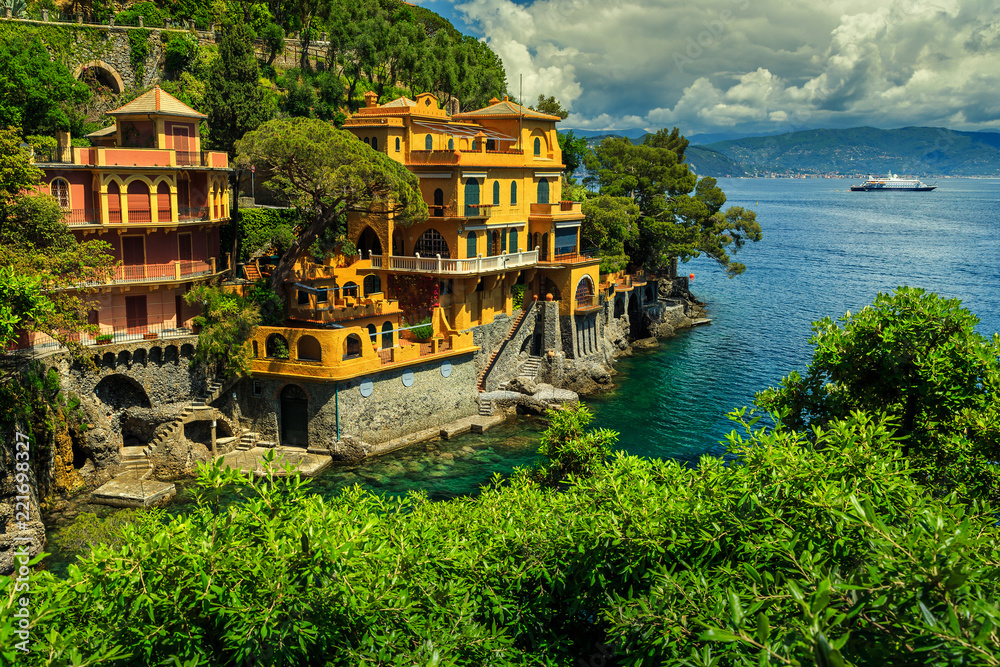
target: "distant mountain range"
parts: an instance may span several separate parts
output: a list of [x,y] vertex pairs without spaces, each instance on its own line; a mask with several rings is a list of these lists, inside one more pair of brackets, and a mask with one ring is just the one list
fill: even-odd
[[[704,176],[827,175],[854,176],[892,172],[897,174],[921,177],[948,176],[1000,176],[1000,132],[966,132],[930,127],[911,127],[889,130],[867,127],[846,129],[821,129],[727,140],[687,147],[686,157],[695,172]],[[640,140],[644,133],[634,136],[618,131],[588,133],[588,142],[595,142],[608,135],[628,136],[633,141]]]

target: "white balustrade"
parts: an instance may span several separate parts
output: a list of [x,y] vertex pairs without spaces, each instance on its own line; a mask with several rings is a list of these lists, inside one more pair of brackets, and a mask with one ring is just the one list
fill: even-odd
[[432,258],[420,257],[419,252],[413,256],[383,256],[372,253],[370,257],[372,268],[401,272],[461,275],[472,275],[484,272],[500,271],[533,266],[538,262],[538,248],[534,250],[484,257],[480,255],[475,258],[455,259],[441,258],[439,254]]

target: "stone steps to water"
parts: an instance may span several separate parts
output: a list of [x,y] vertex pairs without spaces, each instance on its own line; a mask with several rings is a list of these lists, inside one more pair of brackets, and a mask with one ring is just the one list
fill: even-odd
[[242,451],[246,451],[253,448],[256,444],[259,437],[259,434],[255,432],[247,432],[243,434],[238,443],[236,449]]
[[537,377],[541,364],[542,358],[539,356],[529,356],[528,360],[524,363],[519,372],[519,376],[533,379]]
[[494,412],[493,401],[480,399],[479,401],[478,412],[479,415],[484,417],[493,416]]

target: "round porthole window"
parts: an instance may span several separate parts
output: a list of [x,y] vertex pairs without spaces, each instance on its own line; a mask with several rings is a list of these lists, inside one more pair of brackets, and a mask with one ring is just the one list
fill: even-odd
[[442,376],[446,378],[450,377],[452,370],[452,366],[450,361],[447,360],[442,363],[441,368],[441,372]]
[[370,396],[373,392],[373,383],[370,379],[366,379],[361,382],[359,389],[362,396],[366,398]]
[[413,385],[414,381],[414,373],[410,370],[405,370],[402,375],[402,382],[405,387],[409,387]]

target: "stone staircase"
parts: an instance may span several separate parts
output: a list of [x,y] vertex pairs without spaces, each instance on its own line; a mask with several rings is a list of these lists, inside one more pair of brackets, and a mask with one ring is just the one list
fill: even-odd
[[532,379],[536,378],[541,365],[542,357],[538,356],[530,356],[519,371],[518,376]]
[[244,451],[252,449],[256,444],[260,435],[255,432],[245,432],[241,437],[235,449],[239,451]]
[[176,436],[183,429],[187,419],[198,411],[214,410],[209,404],[219,398],[224,391],[234,383],[235,379],[231,380],[225,385],[217,379],[211,382],[208,387],[199,394],[197,398],[186,406],[182,410],[169,425],[167,429],[160,432],[149,444],[147,448],[150,453]]
[[523,309],[519,316],[514,320],[506,338],[497,346],[495,351],[491,355],[481,374],[477,380],[477,388],[480,392],[484,391],[484,384],[487,376],[492,368],[497,357],[502,351],[507,343],[515,334],[531,307]]
[[484,399],[480,398],[478,408],[478,415],[486,417],[494,415],[494,408],[493,401],[488,399]]
[[144,447],[139,446],[123,447],[121,453],[122,465],[119,473],[116,477],[134,480],[145,480],[150,478],[154,467],[148,458],[152,451],[152,446],[148,445]]

